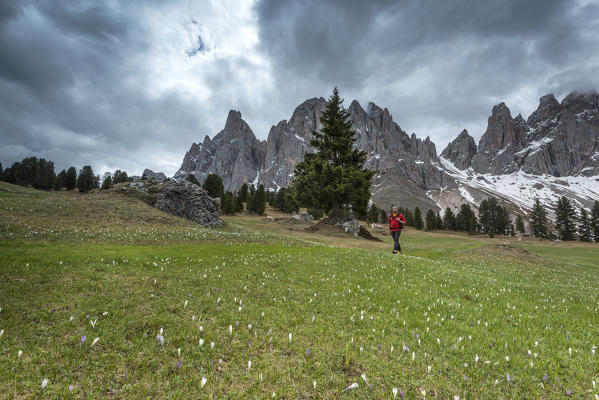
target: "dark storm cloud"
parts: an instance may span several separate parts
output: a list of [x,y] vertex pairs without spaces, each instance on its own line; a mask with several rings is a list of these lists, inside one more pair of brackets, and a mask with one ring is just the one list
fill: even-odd
[[223,108],[222,125],[229,105],[216,102],[203,107],[176,90],[161,91],[159,95],[149,95],[144,80],[145,56],[152,44],[148,39],[151,27],[145,26],[137,19],[144,9],[142,5],[111,7],[109,3],[97,2],[33,1],[29,2],[2,2],[0,8],[0,83],[0,162],[7,165],[26,156],[35,155],[53,159],[58,168],[76,165],[92,164],[96,170],[121,168],[137,174],[146,167],[174,172],[174,165],[180,162],[191,142],[212,132],[205,123],[214,112],[214,107]]
[[[247,3],[141,2],[32,0],[28,1],[0,0],[0,161],[4,166],[31,154],[52,159],[59,168],[92,164],[97,171],[120,169],[139,174],[146,167],[173,174],[190,144],[222,129],[229,109],[239,109],[258,137],[265,140],[270,126],[290,116],[296,106],[309,97],[327,96],[336,84],[348,102],[356,97],[364,106],[369,100],[389,109],[402,128],[419,136],[431,135],[439,150],[466,126],[476,138],[482,134],[492,105],[505,100],[514,113],[530,114],[540,96],[551,91],[559,98],[575,89],[599,88],[599,55],[595,49],[599,33],[599,4],[591,1],[365,1],[267,0],[257,3],[248,17]],[[258,41],[251,39],[257,29]]]
[[[404,1],[400,2],[294,1],[264,0],[257,7],[262,47],[269,56],[282,85],[294,78],[293,90],[306,95],[310,90],[322,95],[322,88],[338,85],[349,99],[356,97],[362,102],[373,100],[395,113],[395,118],[404,122],[403,127],[423,136],[432,128],[437,140],[445,143],[457,134],[462,126],[478,127],[479,131],[470,133],[480,136],[490,109],[497,102],[519,97],[517,93],[526,88],[534,99],[553,90],[557,96],[581,87],[596,88],[599,84],[599,77],[595,74],[598,60],[595,55],[599,31],[599,10],[597,4],[582,5],[571,1]],[[526,99],[527,104],[511,104],[519,111],[531,112],[532,102]],[[443,133],[438,128],[444,126],[450,131]]]

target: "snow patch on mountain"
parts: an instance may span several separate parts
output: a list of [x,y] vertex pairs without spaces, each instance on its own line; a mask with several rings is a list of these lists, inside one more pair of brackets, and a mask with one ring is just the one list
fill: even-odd
[[547,175],[534,175],[525,173],[521,171],[503,175],[484,174],[476,173],[471,167],[467,170],[459,170],[447,159],[439,156],[440,164],[436,166],[452,177],[458,182],[460,194],[470,203],[477,205],[467,187],[478,189],[513,203],[522,209],[531,210],[534,203],[535,198],[539,198],[542,203],[549,207],[555,204],[560,196],[566,195],[571,198],[576,206],[589,209],[588,204],[595,200],[599,199],[599,177],[572,176],[558,177]]

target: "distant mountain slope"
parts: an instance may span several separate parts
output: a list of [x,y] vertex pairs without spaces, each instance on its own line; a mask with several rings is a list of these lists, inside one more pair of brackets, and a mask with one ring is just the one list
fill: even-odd
[[[560,104],[552,94],[541,97],[538,108],[526,120],[520,115],[513,118],[508,107],[503,102],[493,107],[486,130],[477,144],[465,129],[438,156],[435,145],[428,137],[423,140],[402,130],[387,109],[383,109],[370,102],[365,109],[355,100],[349,104],[350,119],[357,134],[356,145],[368,154],[366,166],[378,172],[373,180],[373,202],[386,208],[392,203],[410,207],[432,208],[437,211],[448,206],[457,207],[465,201],[477,206],[484,197],[496,196],[513,210],[528,210],[535,195],[552,204],[560,195],[568,195],[579,206],[589,207],[599,196],[599,94],[571,92]],[[218,173],[223,179],[225,189],[235,191],[244,183],[264,184],[266,188],[273,190],[288,186],[292,180],[294,167],[306,152],[313,151],[309,144],[313,130],[321,129],[320,116],[325,106],[324,98],[312,98],[299,105],[288,120],[281,121],[270,129],[267,140],[259,142],[238,111],[230,112],[223,130],[211,139],[207,136],[201,144],[193,143],[174,178],[184,177],[193,172],[201,181],[210,173]]]

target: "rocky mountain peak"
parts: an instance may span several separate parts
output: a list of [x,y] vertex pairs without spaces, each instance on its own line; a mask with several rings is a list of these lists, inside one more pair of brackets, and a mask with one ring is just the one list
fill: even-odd
[[511,112],[503,101],[493,107],[491,115],[488,120],[487,129],[480,139],[477,152],[472,161],[473,168],[477,171],[487,173],[489,172],[500,173],[508,172],[504,169],[509,166],[513,160],[513,155],[522,148],[522,144],[529,130],[528,126],[522,117],[520,116],[515,119],[511,118]]
[[492,109],[492,113],[491,118],[511,118],[511,114],[510,110],[504,102],[501,102],[493,107]]
[[560,104],[556,99],[553,94],[549,94],[542,96],[539,100],[539,105],[535,111],[530,115],[527,121],[528,125],[533,128],[541,122],[546,121],[552,118],[561,112],[563,108]]
[[594,110],[599,109],[599,94],[595,91],[581,92],[577,91],[573,91],[564,98],[561,104],[564,108],[568,109],[571,113],[577,114],[586,110]]
[[465,128],[453,141],[448,144],[441,154],[442,157],[450,161],[458,168],[463,170],[468,169],[471,165],[472,159],[476,153],[477,147],[473,137],[469,135],[468,131]]
[[248,124],[242,118],[241,112],[234,110],[230,110],[226,121],[225,126],[222,132],[226,132],[234,138],[243,138],[251,140],[252,139],[256,140],[255,136]]

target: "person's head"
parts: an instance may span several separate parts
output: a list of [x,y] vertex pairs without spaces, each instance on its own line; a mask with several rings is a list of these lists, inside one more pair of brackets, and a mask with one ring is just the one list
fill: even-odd
[[392,212],[393,214],[397,214],[398,210],[397,206],[393,205],[392,208]]

